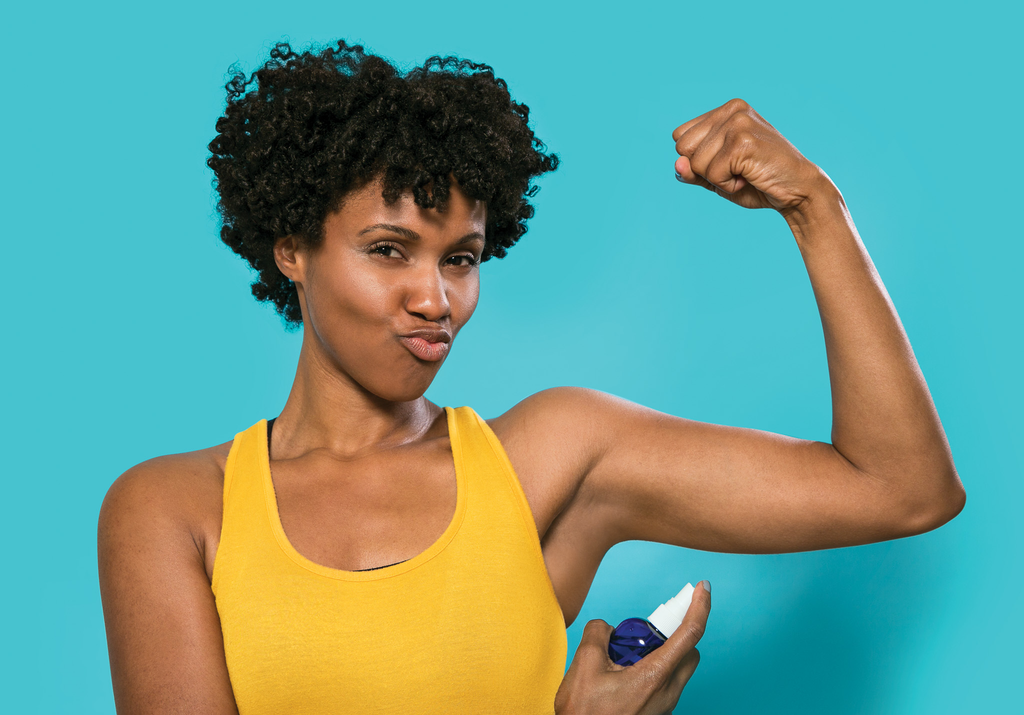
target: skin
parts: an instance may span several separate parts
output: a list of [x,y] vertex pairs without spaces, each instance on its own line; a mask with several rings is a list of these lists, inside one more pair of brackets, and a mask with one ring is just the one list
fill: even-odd
[[[915,535],[936,528],[958,514],[966,500],[942,427],[902,325],[834,183],[742,100],[733,100],[676,128],[677,177],[746,208],[772,208],[784,217],[800,249],[821,315],[832,389],[832,443],[803,440],[756,430],[707,424],[661,413],[594,390],[562,387],[536,393],[488,423],[504,445],[533,511],[547,565],[567,626],[576,619],[604,554],[616,543],[635,539],[729,553],[780,553],[850,546]],[[271,465],[283,526],[295,549],[318,564],[352,571],[409,559],[429,547],[444,532],[455,510],[455,476],[443,409],[422,397],[442,363],[417,359],[396,336],[422,326],[448,330],[454,339],[477,304],[486,206],[454,188],[447,212],[418,208],[409,195],[387,207],[375,182],[352,192],[325,223],[325,241],[313,250],[294,237],[281,238],[274,249],[279,269],[297,285],[305,327],[295,383],[272,432]],[[156,458],[132,468],[113,483],[99,515],[99,568],[115,697],[120,713],[234,713],[235,709],[210,582],[220,528],[226,443],[199,452]],[[611,625],[591,620],[555,702],[558,713],[659,713],[671,710],[700,659],[696,649],[710,610],[710,593],[700,586],[684,625],[660,650],[629,669],[612,665],[604,651]],[[416,475],[416,489],[395,485],[394,474]]]

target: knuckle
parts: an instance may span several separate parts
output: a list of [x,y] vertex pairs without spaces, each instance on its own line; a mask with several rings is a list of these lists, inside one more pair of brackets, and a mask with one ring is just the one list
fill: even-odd
[[753,136],[751,131],[755,126],[755,122],[749,113],[741,111],[733,114],[726,120],[727,130],[731,139],[734,140],[738,137],[745,135]]
[[710,180],[715,182],[728,180],[732,176],[731,167],[731,150],[727,149],[718,153],[708,165],[707,170],[707,175]]
[[703,623],[699,622],[693,622],[687,626],[686,635],[687,640],[696,643],[701,639],[705,631],[705,627]]
[[692,138],[689,138],[684,136],[676,142],[676,150],[678,154],[689,156],[695,151],[696,145]]
[[733,147],[741,150],[752,149],[756,143],[756,137],[750,131],[738,131],[732,137],[732,143]]
[[747,102],[740,98],[733,98],[727,102],[725,106],[730,109],[734,111],[744,111],[750,108],[750,106]]

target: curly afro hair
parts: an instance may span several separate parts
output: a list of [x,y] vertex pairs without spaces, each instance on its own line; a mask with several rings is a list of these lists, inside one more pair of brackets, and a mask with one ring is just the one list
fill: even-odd
[[342,40],[332,47],[295,53],[287,42],[276,44],[265,64],[248,77],[234,69],[227,84],[227,108],[218,121],[207,164],[214,171],[223,241],[259,274],[250,288],[258,300],[271,302],[291,328],[302,323],[296,288],[277,268],[272,249],[277,238],[294,235],[313,248],[322,241],[326,215],[337,209],[346,193],[380,177],[385,201],[392,204],[408,189],[419,206],[445,211],[452,176],[466,196],[487,202],[486,241],[482,259],[502,258],[526,231],[534,210],[528,199],[538,192],[532,178],[556,169],[560,161],[528,127],[529,107],[513,100],[504,81],[494,76],[492,67],[449,56],[432,56],[420,67],[402,74],[389,62]]

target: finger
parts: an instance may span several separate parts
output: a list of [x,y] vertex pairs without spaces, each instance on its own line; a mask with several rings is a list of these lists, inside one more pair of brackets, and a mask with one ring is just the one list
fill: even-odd
[[608,654],[609,639],[614,629],[610,624],[600,619],[593,619],[586,624],[577,653],[582,652],[588,658],[594,658],[606,660],[610,666],[612,662]]
[[710,160],[704,173],[708,182],[731,194],[741,189],[747,182],[742,176],[742,165],[744,158],[742,142],[734,136],[730,134],[717,154]]
[[699,177],[693,172],[688,157],[682,156],[675,161],[674,167],[678,179],[686,183],[696,183]]
[[709,116],[696,120],[692,120],[693,124],[678,137],[675,147],[676,152],[682,156],[691,156],[696,149],[715,128],[718,124],[715,117]]
[[709,118],[691,128],[677,143],[677,151],[682,155],[676,162],[677,178],[684,182],[701,186],[718,194],[716,185],[706,178],[707,166],[719,152],[727,136],[724,126],[729,116],[719,116]]
[[707,135],[718,130],[736,115],[745,113],[751,107],[742,100],[734,99],[680,126],[673,133],[673,137],[676,141],[676,151],[682,155],[690,155],[694,149],[702,143]]
[[713,184],[707,175],[709,163],[721,152],[727,138],[727,134],[721,124],[717,124],[709,131],[705,135],[702,141],[686,154],[690,164],[691,171]]
[[648,667],[675,669],[689,651],[693,649],[703,636],[711,606],[709,583],[702,580],[694,591],[690,605],[681,624],[662,646],[652,652],[633,667],[648,665]]
[[693,171],[688,159],[685,157],[680,157],[675,164],[675,170],[677,175],[677,179],[685,183],[700,186],[717,193],[715,186],[711,184],[703,177],[697,174]]
[[674,141],[678,141],[683,134],[691,128],[709,116],[719,108],[716,108],[696,117],[677,127],[672,133],[672,137]]
[[595,619],[588,622],[585,626],[583,634],[581,638],[581,645],[585,644],[590,645],[599,645],[603,642],[607,646],[611,634],[614,630],[610,624],[600,619]]
[[[737,115],[753,115],[760,118],[749,104],[742,99],[734,98],[720,106],[693,119],[679,126],[673,132],[673,138],[676,142],[677,153],[684,154],[685,144],[681,146],[680,142],[684,139],[688,140],[691,149],[702,141],[704,136],[710,127],[721,126],[731,118]],[[707,123],[709,127],[701,127]],[[697,133],[689,136],[693,132]]]

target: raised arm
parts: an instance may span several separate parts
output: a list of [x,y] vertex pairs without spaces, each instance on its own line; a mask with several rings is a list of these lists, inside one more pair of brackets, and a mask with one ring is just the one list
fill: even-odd
[[196,527],[200,504],[218,499],[215,479],[204,478],[210,460],[180,455],[151,461],[130,469],[111,486],[101,509],[98,534],[99,574],[115,703],[119,715],[237,715],[226,665],[218,615],[205,566],[204,545]]
[[535,429],[546,430],[551,450],[571,451],[567,481],[578,478],[566,507],[574,520],[611,541],[646,540],[715,551],[746,553],[791,552],[861,544],[916,534],[938,527],[960,512],[966,500],[938,415],[897,313],[862,243],[841,194],[824,172],[810,162],[742,100],[734,100],[675,129],[679,180],[702,186],[746,208],[772,208],[782,214],[791,228],[808,271],[824,329],[833,403],[832,443],[815,442],[754,430],[701,423],[668,415],[593,391],[565,387],[537,394],[514,408]]

